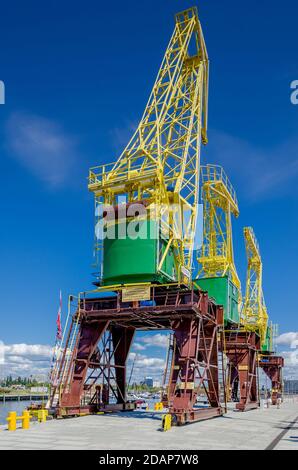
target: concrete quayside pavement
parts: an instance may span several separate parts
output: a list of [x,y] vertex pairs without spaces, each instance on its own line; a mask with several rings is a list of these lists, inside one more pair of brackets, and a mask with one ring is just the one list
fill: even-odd
[[279,409],[275,407],[263,408],[242,413],[230,410],[222,417],[191,424],[183,427],[173,427],[169,432],[161,432],[161,419],[162,413],[137,412],[114,414],[96,415],[48,421],[44,423],[33,422],[29,430],[18,429],[14,432],[8,432],[5,425],[0,428],[0,449],[77,449],[100,450],[111,449],[129,450],[138,449],[151,450],[155,449],[172,450],[192,449],[201,450],[222,450],[226,449],[235,450],[256,449],[298,450],[298,402],[291,399],[284,402]]

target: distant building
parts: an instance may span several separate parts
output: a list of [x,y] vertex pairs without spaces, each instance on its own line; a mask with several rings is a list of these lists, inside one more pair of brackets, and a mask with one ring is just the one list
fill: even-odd
[[30,392],[33,393],[47,393],[48,391],[47,387],[41,386],[35,386],[34,388],[34,386],[30,388]]
[[156,380],[157,381],[153,381],[153,387],[156,388],[160,388],[161,384],[160,385],[160,381]]
[[298,394],[298,380],[284,380],[284,393],[291,394]]
[[149,387],[153,387],[153,378],[151,377],[145,377],[144,380],[144,384]]

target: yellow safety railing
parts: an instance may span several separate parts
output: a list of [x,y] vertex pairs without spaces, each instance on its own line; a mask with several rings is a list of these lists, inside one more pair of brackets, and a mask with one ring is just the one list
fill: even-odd
[[28,411],[23,411],[23,412],[22,416],[17,416],[17,413],[12,411],[13,412],[9,412],[8,416],[9,417],[5,419],[8,421],[8,431],[15,431],[17,427],[17,421],[20,420],[22,421],[22,429],[29,429],[30,425],[30,412]]
[[162,411],[163,409],[163,404],[162,402],[158,402],[154,404],[154,410],[157,411]]
[[39,409],[37,410],[24,410],[22,416],[17,416],[17,412],[13,411],[9,412],[7,417],[6,420],[8,423],[8,431],[15,431],[17,428],[17,421],[21,421],[22,423],[22,429],[29,429],[30,427],[30,420],[32,417],[36,417],[39,423],[40,422],[44,422],[47,420],[48,414],[48,410],[44,409]]
[[30,417],[35,416],[33,417],[37,417],[38,422],[45,422],[47,420],[48,414],[48,410],[46,409],[39,409],[35,410],[30,410]]

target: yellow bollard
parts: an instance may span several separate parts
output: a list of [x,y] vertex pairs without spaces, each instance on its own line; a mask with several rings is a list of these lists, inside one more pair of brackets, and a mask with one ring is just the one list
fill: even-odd
[[38,421],[41,422],[46,422],[46,419],[48,415],[48,410],[44,409],[40,409],[42,410],[38,410],[38,415],[37,413]]
[[162,427],[163,431],[167,431],[171,429],[172,422],[172,418],[171,414],[164,414],[162,418]]
[[8,418],[5,419],[8,421],[8,431],[14,431],[16,430],[16,426],[17,414],[16,412],[9,412],[8,414]]
[[22,429],[29,429],[30,427],[30,414],[28,410],[24,410],[23,413],[22,417],[20,418],[22,421]]

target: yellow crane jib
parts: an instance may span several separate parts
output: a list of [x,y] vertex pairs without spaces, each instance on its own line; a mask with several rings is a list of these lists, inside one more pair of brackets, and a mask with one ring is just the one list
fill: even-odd
[[261,256],[258,243],[252,227],[244,227],[244,236],[247,259],[247,264],[246,289],[242,315],[242,322],[246,329],[258,332],[260,336],[262,349],[268,350],[272,350],[272,343],[270,346],[267,342],[272,340],[272,325],[268,327],[268,315],[263,293],[262,280],[262,274],[263,268]]
[[[196,228],[199,187],[200,146],[207,143],[208,94],[208,56],[204,39],[196,8],[190,8],[176,15],[174,31],[172,35],[143,115],[133,136],[116,162],[90,169],[89,176],[89,190],[95,194],[97,234],[96,250],[101,252],[99,258],[101,283],[105,285],[116,283],[151,282],[156,281],[189,283],[192,277],[194,239]],[[98,232],[105,234],[103,242],[98,242]]]
[[232,215],[238,217],[239,211],[236,193],[226,174],[221,166],[215,165],[207,165],[201,167],[201,185],[203,208],[203,239],[198,258],[199,269],[197,282],[201,288],[208,291],[208,294],[212,297],[220,304],[224,306],[225,321],[240,324],[241,284],[236,269],[234,261],[232,230]]

